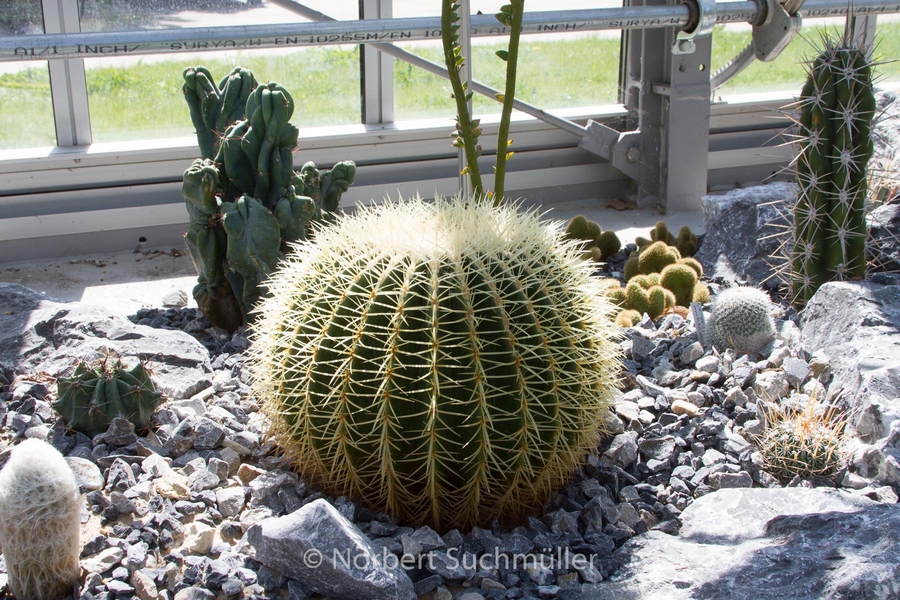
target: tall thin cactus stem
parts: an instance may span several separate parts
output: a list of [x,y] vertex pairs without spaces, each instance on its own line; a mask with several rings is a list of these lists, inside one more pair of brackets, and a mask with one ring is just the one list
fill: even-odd
[[510,4],[503,6],[497,15],[497,19],[503,24],[510,27],[510,37],[508,51],[498,51],[497,55],[507,63],[507,67],[505,91],[501,98],[503,105],[499,131],[493,197],[494,205],[499,206],[503,199],[505,184],[506,163],[513,153],[508,150],[513,141],[508,139],[510,120],[514,102],[519,44],[524,8],[524,0],[511,0]]

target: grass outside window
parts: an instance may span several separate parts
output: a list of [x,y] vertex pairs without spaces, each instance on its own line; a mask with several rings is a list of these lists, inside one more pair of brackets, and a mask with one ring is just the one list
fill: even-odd
[[[288,54],[243,52],[231,57],[217,52],[198,58],[149,57],[136,63],[86,61],[87,81],[94,142],[109,142],[194,135],[181,90],[183,68],[202,63],[219,77],[238,65],[250,68],[261,81],[277,80],[292,92],[297,106],[293,122],[300,128],[360,123],[359,53],[356,46],[302,49]],[[603,36],[557,40],[532,36],[523,39],[517,98],[549,110],[616,102],[619,39]],[[0,74],[0,100],[5,108],[0,119],[0,149],[36,147],[56,144],[46,63],[23,63],[24,68]],[[803,61],[814,54],[823,28],[807,27],[774,63],[753,62],[744,72],[717,91],[717,96],[766,91],[797,91],[805,78]],[[452,118],[455,112],[447,81],[395,59],[395,111],[398,120],[425,118]],[[877,81],[897,81],[900,76],[900,22],[892,21],[878,24],[875,57],[881,64],[876,69]],[[492,87],[501,88],[505,66],[494,54],[504,43],[474,45],[472,61],[475,78]],[[721,67],[750,41],[750,32],[717,27],[713,39],[712,72]],[[499,102],[475,95],[475,116],[500,112]],[[440,48],[406,46],[432,60],[440,63]]]

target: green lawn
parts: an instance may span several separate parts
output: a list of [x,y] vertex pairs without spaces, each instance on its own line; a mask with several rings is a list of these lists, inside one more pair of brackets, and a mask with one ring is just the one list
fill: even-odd
[[[94,141],[105,142],[191,135],[193,130],[181,92],[183,60],[142,62],[125,68],[95,67],[86,60],[88,89]],[[214,53],[202,62],[219,78],[237,64],[250,68],[261,81],[278,80],[294,95],[296,106],[293,122],[301,127],[359,123],[359,56],[356,47],[309,48],[278,56],[259,52],[240,53],[235,61]],[[615,38],[588,38],[568,40],[543,40],[535,36],[522,41],[517,96],[526,101],[550,109],[612,103],[616,102],[619,41]],[[16,73],[0,75],[0,105],[0,149],[55,145],[55,139],[47,69],[32,67]],[[772,63],[755,62],[717,94],[798,89],[804,77],[803,61],[814,54],[819,35],[817,28],[808,28]],[[449,95],[449,85],[443,79],[395,60],[395,111],[397,120],[449,116],[456,112]],[[879,24],[876,60],[889,61],[876,69],[877,77],[896,80],[900,74],[900,22]],[[503,86],[504,65],[493,53],[503,45],[475,45],[472,60],[476,78],[497,89]],[[749,42],[750,34],[716,29],[713,40],[712,71],[719,68]],[[497,112],[500,105],[489,99],[476,97],[475,113]],[[439,49],[404,46],[438,63],[441,59]]]

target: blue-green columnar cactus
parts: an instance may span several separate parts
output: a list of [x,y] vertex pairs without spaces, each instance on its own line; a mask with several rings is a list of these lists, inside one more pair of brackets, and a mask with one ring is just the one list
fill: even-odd
[[775,327],[771,312],[773,307],[769,296],[762,290],[752,287],[734,287],[723,291],[713,300],[712,311],[707,326],[709,342],[721,350],[731,348],[742,354],[753,354],[761,352],[775,338]]
[[486,201],[437,200],[432,204],[418,199],[363,209],[317,231],[315,243],[302,243],[275,271],[253,327],[250,361],[254,390],[273,426],[272,433],[296,470],[331,493],[347,495],[412,524],[429,524],[441,530],[488,524],[495,518],[513,519],[540,507],[595,446],[617,386],[621,358],[612,308],[575,242],[564,242],[560,232],[542,225],[535,214],[507,204],[494,209]]
[[200,308],[213,325],[233,331],[248,320],[250,311],[263,293],[262,283],[292,243],[305,239],[310,222],[337,210],[341,196],[354,181],[356,168],[352,161],[342,161],[329,170],[320,170],[310,161],[298,172],[293,171],[293,153],[297,146],[299,130],[289,122],[294,110],[294,102],[287,90],[277,83],[258,84],[250,71],[238,67],[216,86],[209,71],[201,66],[184,70],[184,92],[198,136],[202,156],[184,173],[183,192],[191,221],[184,239],[199,275],[194,294]]
[[113,355],[92,361],[82,361],[78,363],[71,377],[61,377],[57,379],[58,399],[52,403],[52,407],[66,422],[70,428],[90,436],[105,432],[114,418],[125,418],[139,428],[148,426],[150,418],[162,401],[161,393],[156,390],[147,370],[141,362],[129,370]]
[[801,308],[822,284],[832,279],[844,280],[864,277],[866,267],[866,225],[864,205],[867,193],[867,164],[873,153],[871,123],[876,109],[868,52],[845,39],[839,42],[826,40],[826,48],[813,62],[800,99],[800,120],[801,150],[796,162],[800,192],[794,214],[794,242],[792,260],[793,300]]

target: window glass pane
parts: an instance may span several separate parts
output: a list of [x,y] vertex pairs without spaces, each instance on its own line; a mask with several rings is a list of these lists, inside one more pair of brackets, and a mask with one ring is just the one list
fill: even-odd
[[[617,98],[619,51],[619,31],[606,31],[584,34],[535,34],[522,36],[517,71],[517,98],[546,109],[563,108],[615,103]],[[455,114],[455,106],[450,96],[449,81],[422,71],[400,60],[394,59],[396,116],[397,120],[442,117]],[[508,37],[474,38],[471,61],[474,79],[501,91],[505,83],[506,64],[495,55],[496,50],[507,49]],[[559,3],[548,0],[528,0],[526,11],[570,10],[622,6],[619,0],[565,0]],[[394,0],[394,17],[435,16],[440,15],[440,2],[423,3],[412,0]],[[443,66],[441,42],[416,42],[402,45],[406,49]],[[496,14],[506,0],[471,0],[472,13]],[[500,113],[500,104],[494,100],[475,94],[474,109],[476,113]]]
[[[806,63],[817,55],[822,48],[823,35],[837,40],[843,35],[845,19],[807,19],[800,32],[773,62],[753,61],[747,68],[716,91],[716,96],[751,93],[784,91],[799,92],[806,77]],[[712,65],[714,74],[751,42],[751,26],[747,24],[717,25],[713,34],[713,50]],[[900,47],[900,23],[893,21],[884,24],[880,22],[887,17],[879,17],[875,56],[896,57]],[[900,70],[896,63],[876,68],[876,77]]]
[[41,0],[4,0],[0,5],[0,35],[5,36],[36,34],[43,34],[43,24]]
[[[0,149],[19,149],[49,146],[56,144],[47,61],[0,62]],[[40,0],[3,0],[0,4],[0,36],[43,34],[43,20]]]
[[[287,51],[271,50],[209,52],[190,54],[85,59],[85,64],[93,137],[95,143],[192,135],[194,131],[182,92],[182,72],[187,66],[205,65],[218,81],[236,66],[249,67],[260,82],[279,81],[292,95],[296,104],[292,123],[301,128],[360,123],[358,46],[329,46],[318,48],[304,48]],[[298,22],[307,20],[277,6],[259,1],[217,0],[80,0],[83,31],[161,28],[198,27]],[[355,18],[359,6],[353,1],[354,14],[342,18]]]
[[878,17],[876,29],[876,39],[873,51],[873,58],[877,64],[874,70],[876,80],[887,83],[900,83],[900,15],[883,15]]

